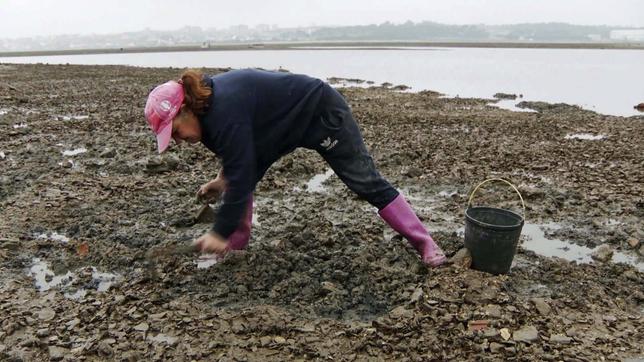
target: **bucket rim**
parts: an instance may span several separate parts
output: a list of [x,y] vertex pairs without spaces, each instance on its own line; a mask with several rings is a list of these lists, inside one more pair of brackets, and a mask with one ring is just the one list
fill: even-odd
[[[470,221],[479,226],[497,230],[514,230],[523,226],[525,222],[524,216],[517,213],[513,211],[506,209],[492,207],[482,206],[478,206],[476,207],[469,207],[465,210],[465,214],[466,220]],[[513,214],[519,218],[519,223],[512,225],[498,225],[486,223],[478,220],[469,215],[468,212],[471,210],[500,210],[506,213]]]

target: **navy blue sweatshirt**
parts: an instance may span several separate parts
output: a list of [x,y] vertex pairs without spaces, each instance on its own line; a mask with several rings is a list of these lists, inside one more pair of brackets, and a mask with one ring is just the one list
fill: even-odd
[[222,160],[223,171],[228,187],[224,194],[223,203],[219,208],[213,230],[224,238],[228,238],[238,226],[256,184],[270,166],[282,156],[303,145],[302,141],[311,122],[321,111],[324,106],[323,95],[331,88],[321,80],[302,75],[280,72],[272,72],[252,69],[234,70],[211,77],[205,77],[206,84],[214,89],[206,113],[198,118],[202,127],[202,143]]

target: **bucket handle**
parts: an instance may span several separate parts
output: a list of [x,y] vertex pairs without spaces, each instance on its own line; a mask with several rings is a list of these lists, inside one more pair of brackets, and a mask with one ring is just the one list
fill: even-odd
[[523,209],[523,216],[525,220],[526,210],[526,208],[524,200],[521,194],[517,188],[517,187],[508,181],[504,179],[498,178],[492,178],[484,181],[478,184],[472,192],[469,198],[467,206],[468,210],[471,206],[471,204],[475,194],[481,186],[489,182],[496,181],[500,181],[505,183],[512,187],[514,190],[518,195],[521,201]]

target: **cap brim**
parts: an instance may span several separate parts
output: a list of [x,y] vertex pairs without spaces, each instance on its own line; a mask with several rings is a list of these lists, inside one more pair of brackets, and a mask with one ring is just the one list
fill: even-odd
[[170,142],[172,134],[172,122],[171,122],[163,128],[157,135],[158,150],[158,154],[164,152],[167,148]]

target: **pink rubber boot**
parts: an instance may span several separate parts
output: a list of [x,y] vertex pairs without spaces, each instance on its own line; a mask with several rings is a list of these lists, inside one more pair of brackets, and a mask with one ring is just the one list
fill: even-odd
[[252,196],[248,202],[245,214],[242,219],[237,229],[229,236],[228,241],[228,250],[241,250],[246,248],[249,242],[252,222],[253,200]]
[[379,215],[396,231],[405,237],[409,242],[419,253],[423,262],[433,267],[437,267],[445,262],[446,258],[443,252],[440,248],[434,241],[420,220],[405,199],[401,193],[391,202],[379,211]]

